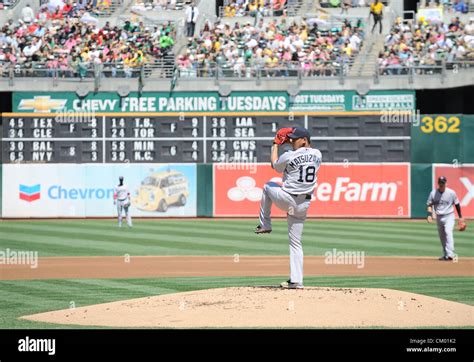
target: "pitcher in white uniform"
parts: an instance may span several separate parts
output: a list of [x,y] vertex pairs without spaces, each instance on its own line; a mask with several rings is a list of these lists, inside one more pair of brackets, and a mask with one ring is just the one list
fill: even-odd
[[454,248],[453,230],[455,225],[455,218],[453,205],[455,205],[460,221],[463,221],[460,203],[455,191],[447,187],[446,186],[447,181],[446,177],[442,176],[438,180],[438,188],[431,191],[427,201],[427,219],[428,223],[432,223],[432,213],[434,208],[438,228],[438,232],[442,246],[443,255],[438,259],[444,261],[453,260],[455,255]]
[[125,213],[127,224],[131,229],[132,225],[132,221],[129,208],[131,204],[130,197],[130,193],[128,187],[123,183],[124,179],[122,175],[119,178],[119,185],[115,187],[114,194],[114,205],[117,205],[118,219],[118,226],[122,228],[122,215],[124,211]]
[[285,152],[278,158],[278,144],[274,143],[271,153],[271,165],[278,172],[283,173],[283,182],[282,186],[273,182],[269,182],[264,186],[260,209],[260,223],[255,230],[256,234],[270,233],[272,229],[271,218],[271,208],[273,203],[279,208],[287,212],[290,258],[290,279],[280,285],[284,288],[297,289],[303,288],[303,255],[302,240],[303,226],[317,181],[317,173],[321,164],[322,156],[320,151],[310,147],[310,135],[307,129],[299,127],[295,127],[288,137],[293,149]]

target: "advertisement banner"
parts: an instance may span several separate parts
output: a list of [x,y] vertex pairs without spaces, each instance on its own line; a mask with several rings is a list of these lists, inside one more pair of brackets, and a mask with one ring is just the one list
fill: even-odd
[[[410,163],[365,164],[353,164],[327,163],[322,165],[318,173],[318,184],[314,192],[313,201],[308,212],[308,216],[345,217],[410,217]],[[214,216],[249,216],[258,217],[260,201],[264,184],[269,181],[280,183],[282,175],[273,170],[269,164],[257,164],[253,167],[235,169],[234,164],[214,164]],[[285,216],[286,214],[274,206],[272,210],[272,216]]]
[[124,164],[119,165],[71,164],[12,164],[3,166],[3,196],[2,205],[3,217],[109,217],[118,214],[113,203],[114,188],[118,183],[119,176],[123,176],[131,194],[131,216],[148,217],[185,217],[196,216],[196,166],[192,164]]
[[[433,176],[432,181],[433,188],[437,188],[437,179],[441,176],[445,176],[447,179],[447,186],[455,191],[459,199],[462,211],[463,217],[470,218],[474,218],[474,164],[467,164],[455,166],[451,164],[433,164]],[[425,197],[428,198],[428,191]]]
[[74,92],[60,92],[56,93],[40,92],[14,92],[13,97],[13,112],[53,113],[70,111],[77,112],[182,112],[277,112],[359,112],[389,110],[415,110],[415,93],[411,91],[372,91],[364,96],[360,96],[354,91],[303,91],[294,97],[290,97],[287,92],[233,92],[227,97],[221,97],[218,92],[175,92],[170,96],[169,92],[147,92],[140,94],[133,92],[121,99],[117,93],[113,92],[90,93],[81,100]]

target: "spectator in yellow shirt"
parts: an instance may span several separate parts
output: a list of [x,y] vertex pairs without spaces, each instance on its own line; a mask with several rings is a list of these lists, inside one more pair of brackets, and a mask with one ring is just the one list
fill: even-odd
[[377,25],[379,22],[380,34],[382,34],[382,25],[383,13],[384,5],[379,1],[381,0],[375,0],[370,6],[370,12],[372,15],[374,19],[374,24],[372,29],[372,33],[373,33]]

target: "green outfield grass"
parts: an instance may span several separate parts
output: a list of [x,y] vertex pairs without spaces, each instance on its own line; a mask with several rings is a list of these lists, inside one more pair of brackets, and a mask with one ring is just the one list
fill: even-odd
[[[186,278],[132,279],[116,279],[112,280],[96,279],[70,280],[0,281],[0,328],[76,328],[69,326],[61,326],[50,324],[18,320],[19,316],[54,310],[69,308],[72,302],[77,307],[120,300],[195,290],[234,286],[276,285],[284,278],[251,278],[193,277]],[[463,303],[474,305],[474,293],[473,278],[467,277],[438,277],[434,278],[408,277],[403,278],[395,277],[306,277],[305,286],[357,287],[388,288],[423,294]]]
[[[119,229],[114,221],[108,220],[0,221],[0,249],[25,250],[38,251],[40,256],[97,256],[130,254],[135,255],[232,255],[236,253],[244,255],[286,255],[288,251],[287,228],[285,220],[274,221],[273,233],[268,235],[254,235],[253,230],[258,221],[253,220],[221,220],[217,219],[177,220],[163,219],[165,220],[136,220],[134,228],[130,230],[126,228]],[[305,224],[303,242],[305,255],[321,255],[331,249],[364,251],[367,255],[408,256],[440,256],[441,249],[435,225],[430,225],[424,222],[400,221],[370,221],[308,220]],[[455,242],[456,252],[461,256],[474,256],[474,228],[470,227],[465,233],[455,232]]]
[[[253,230],[257,223],[255,220],[176,220],[165,219],[161,220],[136,220],[134,229],[118,228],[113,220],[60,220],[0,221],[0,249],[37,251],[40,256],[68,256],[145,255],[232,255],[238,253],[242,255],[288,255],[288,246],[286,221],[278,220],[274,222],[272,235],[254,235]],[[46,324],[17,320],[23,315],[68,308],[73,301],[76,307],[119,300],[186,291],[230,286],[275,285],[284,280],[280,278],[231,278],[215,277],[197,278],[101,279],[8,281],[0,281],[0,328],[66,328]],[[440,256],[441,250],[435,225],[429,225],[423,222],[392,221],[308,220],[305,225],[303,242],[305,255],[321,255],[331,249],[364,251],[366,255],[407,256]],[[474,305],[474,278],[470,277],[307,277],[304,284],[308,286],[364,287],[390,288],[423,294]],[[455,244],[457,253],[461,256],[474,256],[474,228],[464,233],[455,232]]]

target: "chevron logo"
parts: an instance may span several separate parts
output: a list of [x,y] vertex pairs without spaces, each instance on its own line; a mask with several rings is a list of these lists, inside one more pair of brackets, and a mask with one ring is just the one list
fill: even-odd
[[20,199],[28,202],[32,202],[37,200],[40,199],[40,184],[35,185],[31,186],[28,186],[20,184],[19,187],[19,197]]

